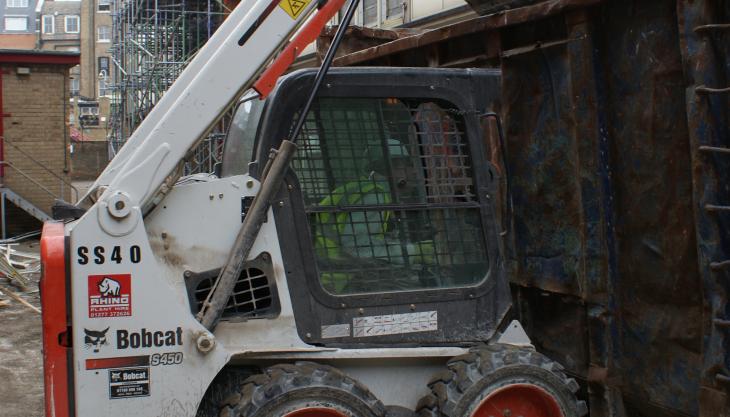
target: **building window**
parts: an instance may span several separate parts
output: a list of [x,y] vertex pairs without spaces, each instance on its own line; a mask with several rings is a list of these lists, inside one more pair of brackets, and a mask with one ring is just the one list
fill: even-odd
[[111,38],[111,28],[108,26],[99,26],[97,29],[97,41],[100,42],[110,42]]
[[379,0],[363,0],[363,24],[366,26],[372,26],[378,24],[378,11],[377,4]]
[[64,17],[65,19],[65,32],[68,33],[79,33],[79,16],[75,15],[69,15]]
[[98,57],[98,67],[99,77],[104,76],[108,76],[109,74],[109,57]]
[[403,16],[404,3],[403,0],[386,0],[386,19],[390,19]]
[[27,0],[7,0],[7,8],[27,8],[29,4]]
[[98,57],[98,90],[98,96],[107,96],[111,95],[111,90],[109,74],[110,74],[110,62],[109,57]]
[[42,18],[42,33],[45,34],[53,34],[55,31],[55,20],[53,15],[43,15]]
[[100,12],[106,12],[110,11],[111,5],[111,1],[109,0],[98,0],[98,6],[97,10]]
[[5,17],[4,21],[5,25],[5,31],[28,31],[28,21],[27,17],[23,16],[22,17]]
[[99,91],[98,96],[100,97],[107,96],[111,94],[111,90],[108,85],[107,81],[109,77],[103,76],[105,77],[99,77],[98,84]]
[[74,97],[79,95],[80,85],[80,81],[78,77],[72,77],[74,78],[70,78],[70,94],[73,98]]
[[79,121],[82,127],[89,126],[99,126],[99,110],[98,103],[90,103],[79,103]]

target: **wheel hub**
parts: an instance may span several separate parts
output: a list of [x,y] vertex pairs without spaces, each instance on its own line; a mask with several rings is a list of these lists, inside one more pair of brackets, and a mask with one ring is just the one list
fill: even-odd
[[564,417],[562,412],[558,403],[552,395],[543,389],[535,385],[529,384],[513,384],[501,388],[491,393],[483,399],[471,415],[471,417]]
[[307,408],[296,410],[288,413],[283,417],[348,417],[347,415],[337,410],[331,408],[313,407],[311,408]]

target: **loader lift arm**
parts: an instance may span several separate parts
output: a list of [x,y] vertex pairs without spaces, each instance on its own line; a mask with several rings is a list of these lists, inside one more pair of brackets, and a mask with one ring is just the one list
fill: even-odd
[[77,205],[86,209],[95,203],[102,205],[99,221],[104,231],[115,236],[126,236],[141,216],[157,203],[178,177],[176,171],[180,163],[211,128],[219,117],[245,91],[254,87],[263,98],[271,91],[277,79],[297,57],[304,47],[315,39],[323,27],[341,7],[345,0],[303,1],[298,9],[293,9],[287,0],[244,0],[234,10],[138,127]]

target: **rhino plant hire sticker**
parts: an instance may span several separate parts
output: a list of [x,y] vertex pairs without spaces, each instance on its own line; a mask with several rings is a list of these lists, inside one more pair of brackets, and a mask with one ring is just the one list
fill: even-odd
[[90,275],[88,278],[88,292],[89,314],[89,318],[114,317],[132,316],[132,311],[131,304],[132,300],[131,285],[131,274],[109,274],[107,275]]

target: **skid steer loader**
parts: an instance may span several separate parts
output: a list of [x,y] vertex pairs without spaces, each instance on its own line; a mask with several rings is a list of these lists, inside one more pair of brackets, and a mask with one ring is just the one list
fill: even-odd
[[[429,416],[580,417],[588,411],[577,397],[578,383],[564,373],[561,366],[535,351],[518,322],[510,322],[511,299],[502,259],[501,226],[497,220],[500,178],[484,141],[484,119],[495,115],[500,82],[498,71],[377,68],[297,71],[274,83],[292,57],[289,47],[310,40],[343,2],[331,0],[315,11],[316,1],[246,1],[236,9],[131,138],[77,207],[66,207],[67,222],[47,222],[42,237],[42,289],[46,410],[48,416],[140,416],[340,417]],[[217,175],[179,176],[181,162],[218,115],[251,86],[256,90],[238,101]],[[297,37],[262,71],[296,29]]]

